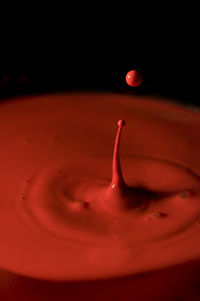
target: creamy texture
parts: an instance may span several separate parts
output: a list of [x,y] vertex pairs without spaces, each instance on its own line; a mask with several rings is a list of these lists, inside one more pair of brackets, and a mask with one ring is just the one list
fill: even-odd
[[[200,113],[190,111],[178,105],[145,98],[108,94],[77,94],[73,93],[41,96],[6,101],[0,104],[0,136],[1,140],[0,159],[1,172],[0,191],[0,239],[1,243],[0,256],[0,264],[2,268],[24,275],[55,280],[93,279],[134,274],[154,270],[199,258],[200,250],[199,232],[200,228]],[[112,156],[117,120],[124,118],[127,123],[121,142],[121,163],[126,182],[129,187],[147,191],[150,197],[139,205],[113,214],[106,208],[105,195],[111,182]],[[137,194],[135,198],[137,204]]]

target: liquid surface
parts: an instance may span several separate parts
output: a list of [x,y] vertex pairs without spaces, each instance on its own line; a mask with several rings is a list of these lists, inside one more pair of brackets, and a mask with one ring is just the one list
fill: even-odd
[[[172,104],[148,99],[109,94],[59,94],[17,99],[3,102],[0,106],[0,118],[1,122],[0,133],[1,143],[0,156],[1,170],[0,193],[0,239],[1,243],[0,256],[0,264],[2,268],[24,275],[53,280],[91,279],[134,274],[170,266],[179,263],[199,258],[200,246],[199,234],[200,226],[200,114]],[[111,182],[112,157],[116,128],[116,122],[120,119],[125,119],[127,124],[121,139],[121,163],[127,186],[147,191],[154,196],[140,206],[134,206],[129,210],[114,214],[107,210],[105,199],[105,191]]]

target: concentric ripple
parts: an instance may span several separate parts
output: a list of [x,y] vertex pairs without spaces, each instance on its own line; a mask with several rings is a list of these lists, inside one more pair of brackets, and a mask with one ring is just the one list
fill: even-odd
[[[200,216],[199,199],[197,195],[185,198],[181,198],[178,193],[171,193],[169,197],[164,197],[150,203],[148,207],[144,210],[133,210],[126,214],[115,217],[111,216],[107,213],[92,210],[85,197],[89,192],[94,200],[100,191],[109,185],[109,175],[107,170],[101,166],[108,166],[109,158],[90,158],[83,163],[73,159],[69,162],[60,162],[47,165],[42,168],[38,172],[31,180],[27,180],[23,188],[22,196],[18,207],[18,211],[25,222],[27,227],[34,227],[38,231],[42,232],[63,242],[68,241],[89,245],[100,245],[104,246],[114,241],[122,243],[136,248],[155,241],[159,242],[173,237],[185,232],[196,223]],[[127,163],[125,159],[125,164],[130,164],[130,157]],[[100,175],[96,176],[98,169]]]

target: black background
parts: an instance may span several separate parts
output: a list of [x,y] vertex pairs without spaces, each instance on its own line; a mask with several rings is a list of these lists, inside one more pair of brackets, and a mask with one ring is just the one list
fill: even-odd
[[[12,24],[7,23],[1,26],[0,35],[1,44],[0,51],[0,98],[5,98],[17,95],[61,91],[80,91],[84,90],[107,91],[113,91],[117,93],[126,93],[148,95],[155,95],[172,98],[184,103],[200,106],[199,93],[199,61],[198,32],[191,26],[181,23],[171,27],[161,28],[158,25],[154,27],[135,25],[131,20],[105,24],[103,16],[96,22],[82,18],[78,23],[77,19],[67,22],[58,22],[59,18],[41,22],[18,23]],[[132,69],[137,69],[143,74],[143,84],[137,88],[130,88],[125,81],[125,74]]]

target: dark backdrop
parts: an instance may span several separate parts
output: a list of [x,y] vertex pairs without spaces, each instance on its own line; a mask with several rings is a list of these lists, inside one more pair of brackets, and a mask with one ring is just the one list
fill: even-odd
[[[46,92],[77,90],[113,91],[117,93],[150,94],[173,98],[194,105],[200,105],[199,94],[199,61],[198,32],[191,26],[180,24],[171,28],[160,29],[158,24],[154,29],[147,26],[141,29],[130,21],[105,24],[103,17],[97,24],[83,19],[78,23],[76,19],[67,23],[52,19],[41,23],[36,22],[8,24],[1,25],[0,34],[1,45],[0,50],[0,98],[18,95]],[[125,81],[125,74],[132,69],[138,69],[142,74],[144,79],[142,85],[138,88],[129,88]]]

